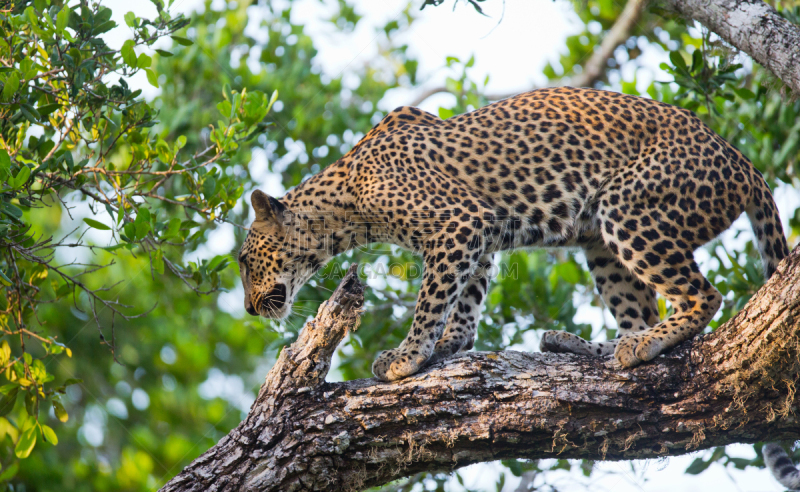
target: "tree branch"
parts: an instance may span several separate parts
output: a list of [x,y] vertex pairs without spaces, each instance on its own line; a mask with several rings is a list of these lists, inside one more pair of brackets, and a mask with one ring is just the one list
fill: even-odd
[[761,0],[662,0],[665,6],[687,17],[697,20],[730,44],[751,56],[754,60],[780,78],[796,95],[800,97],[800,27],[781,17],[774,8]]
[[352,266],[339,288],[321,308],[316,319],[307,324],[297,342],[281,352],[246,420],[165,486],[164,491],[257,490],[261,491],[358,490],[423,471],[446,471],[474,463],[499,459],[580,458],[599,460],[637,459],[675,455],[729,443],[800,438],[795,412],[800,402],[796,389],[800,363],[800,247],[782,262],[768,283],[759,290],[740,313],[712,333],[688,341],[666,355],[634,369],[623,369],[612,359],[563,354],[510,352],[465,352],[402,381],[387,384],[373,378],[339,383],[324,383],[332,353],[345,334],[356,323],[364,292]]
[[562,85],[567,85],[575,87],[592,87],[603,76],[606,65],[609,59],[614,56],[614,50],[628,40],[646,5],[648,0],[628,0],[623,10],[615,23],[603,39],[599,48],[594,51],[587,63],[583,65],[583,72],[565,81]]

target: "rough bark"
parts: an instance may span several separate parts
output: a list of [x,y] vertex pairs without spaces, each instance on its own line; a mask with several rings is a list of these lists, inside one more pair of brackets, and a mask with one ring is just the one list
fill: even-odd
[[751,56],[754,60],[769,70],[779,78],[793,91],[796,96],[800,96],[800,27],[781,17],[774,8],[761,0],[662,0],[665,6],[687,17],[698,21],[717,34],[728,43]]
[[624,369],[612,360],[565,354],[522,353],[513,351],[464,353],[399,382],[385,383],[372,378],[341,383],[324,383],[332,353],[349,328],[357,323],[363,290],[353,267],[314,321],[308,323],[297,342],[281,352],[246,420],[165,486],[165,491],[259,490],[263,491],[358,490],[422,471],[451,470],[477,462],[513,458],[578,458],[614,460],[667,456],[730,443],[800,439],[796,413],[800,398],[796,392],[800,359],[800,247],[780,264],[777,272],[738,315],[712,333],[688,341],[665,356],[633,369]]

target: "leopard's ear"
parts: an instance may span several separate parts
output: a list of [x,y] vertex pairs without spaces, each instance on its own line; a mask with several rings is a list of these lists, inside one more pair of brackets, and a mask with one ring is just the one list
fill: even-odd
[[292,215],[281,202],[276,199],[266,194],[259,190],[255,190],[251,196],[251,204],[255,212],[255,221],[272,221],[281,224],[285,224]]

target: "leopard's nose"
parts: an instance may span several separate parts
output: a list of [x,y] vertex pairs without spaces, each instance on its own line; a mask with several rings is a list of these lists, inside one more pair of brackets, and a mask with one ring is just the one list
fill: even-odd
[[251,315],[254,316],[258,316],[259,314],[255,309],[252,304],[248,296],[245,296],[245,302],[244,300],[245,308],[246,312]]

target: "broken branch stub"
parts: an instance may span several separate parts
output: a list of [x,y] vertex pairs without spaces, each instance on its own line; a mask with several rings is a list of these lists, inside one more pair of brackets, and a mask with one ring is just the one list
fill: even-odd
[[305,325],[296,341],[282,350],[276,363],[270,371],[246,419],[213,447],[194,461],[160,490],[167,491],[274,490],[286,490],[287,483],[300,483],[291,479],[291,460],[296,442],[294,438],[297,432],[294,420],[303,407],[303,398],[323,383],[330,368],[332,355],[348,331],[357,329],[364,300],[364,286],[357,276],[357,264],[353,264],[331,297],[320,306],[316,317]]
[[355,330],[359,323],[364,301],[364,287],[357,276],[357,264],[353,264],[331,297],[320,306],[316,317],[304,326],[297,340],[290,346],[282,350],[275,365],[270,371],[260,393],[277,391],[279,388],[306,391],[323,383],[329,370],[333,353],[349,330]]

